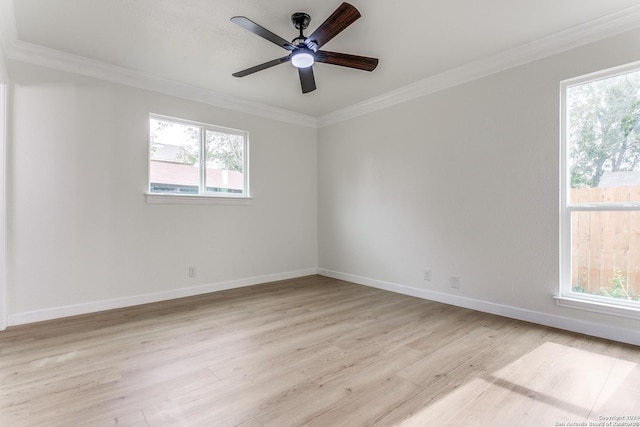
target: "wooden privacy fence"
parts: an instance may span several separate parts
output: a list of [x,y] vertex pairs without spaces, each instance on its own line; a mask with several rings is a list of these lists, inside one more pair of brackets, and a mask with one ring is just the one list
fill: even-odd
[[[603,288],[610,288],[617,284],[623,284],[625,289],[631,294],[640,294],[640,211],[573,211],[572,216],[572,286],[582,288],[586,293],[599,294]],[[605,202],[640,202],[640,186],[623,186],[619,187],[571,189],[571,199],[572,203]]]

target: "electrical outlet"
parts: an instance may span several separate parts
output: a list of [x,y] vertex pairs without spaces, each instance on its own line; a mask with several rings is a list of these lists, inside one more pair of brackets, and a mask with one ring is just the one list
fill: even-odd
[[450,279],[450,284],[451,288],[456,289],[460,289],[460,278],[456,276],[451,276]]
[[431,281],[432,279],[432,271],[428,269],[423,271],[423,279],[426,281]]
[[188,275],[191,279],[192,278],[197,276],[197,270],[195,266],[189,266],[188,271]]

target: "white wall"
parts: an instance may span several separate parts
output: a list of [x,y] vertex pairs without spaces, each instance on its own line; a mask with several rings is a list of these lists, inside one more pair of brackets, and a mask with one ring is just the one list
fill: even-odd
[[[9,324],[14,324],[112,307],[315,273],[317,253],[317,130],[283,123],[137,89],[11,61],[11,103],[8,181],[8,209],[7,284]],[[148,124],[149,112],[250,131],[251,204],[247,206],[146,204],[144,196],[147,186]],[[188,278],[188,266],[197,266],[197,278]]]
[[[321,273],[410,294],[639,343],[638,321],[556,307],[552,297],[558,290],[559,260],[559,84],[561,80],[640,59],[640,31],[636,31],[557,55],[319,130],[319,267]],[[460,290],[450,288],[450,276],[460,277]],[[422,270],[432,269],[433,281],[424,282]]]
[[[552,298],[558,287],[558,244],[559,80],[639,59],[640,31],[619,36],[319,130],[283,123],[150,92],[20,63],[11,62],[7,197],[7,288],[9,321],[14,324],[312,273],[318,263],[321,273],[389,289],[640,344],[637,321],[557,307]],[[150,112],[249,130],[251,146],[252,205],[146,205],[143,194],[147,184],[147,119]],[[461,288],[453,291],[449,286],[449,276],[460,276]],[[188,265],[198,266],[198,278],[187,278]],[[425,267],[434,271],[431,283],[421,279]]]

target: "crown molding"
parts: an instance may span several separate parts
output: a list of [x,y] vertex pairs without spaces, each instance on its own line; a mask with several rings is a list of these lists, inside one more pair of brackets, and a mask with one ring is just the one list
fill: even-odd
[[13,60],[85,76],[123,85],[156,92],[240,112],[303,126],[317,128],[317,122],[314,117],[260,103],[248,101],[219,92],[181,83],[142,73],[126,68],[67,53],[18,40],[16,40],[7,48],[6,57]]
[[397,89],[327,114],[317,119],[318,127],[325,127],[427,95],[478,79],[493,74],[582,46],[600,40],[614,36],[640,27],[640,6],[635,6],[626,9],[525,44],[477,61],[472,62],[424,79]]
[[225,94],[141,73],[125,68],[28,43],[18,40],[11,0],[0,0],[0,74],[6,80],[6,58],[165,94],[257,116],[312,128],[325,127],[437,92],[540,59],[560,53],[640,27],[640,5],[611,14],[477,61],[466,64],[330,113],[318,118],[271,106],[238,98]]

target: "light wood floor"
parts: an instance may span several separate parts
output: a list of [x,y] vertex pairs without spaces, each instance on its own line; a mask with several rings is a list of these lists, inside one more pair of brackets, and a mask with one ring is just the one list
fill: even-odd
[[605,421],[599,417],[637,417],[629,422],[640,423],[640,348],[607,341],[382,291],[319,276],[314,276],[190,298],[12,328],[0,333],[0,426],[241,426],[245,427],[322,426],[557,426],[567,422]]

